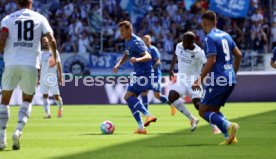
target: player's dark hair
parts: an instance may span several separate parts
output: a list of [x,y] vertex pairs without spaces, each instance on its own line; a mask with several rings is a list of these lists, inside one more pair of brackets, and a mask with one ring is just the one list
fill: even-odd
[[182,37],[182,40],[186,39],[192,42],[195,40],[195,34],[193,32],[189,31],[188,31],[184,33]]
[[25,7],[29,5],[32,1],[33,0],[15,0],[17,4],[21,7]]
[[214,11],[208,10],[202,15],[202,19],[205,19],[211,22],[215,23],[216,21],[216,15]]
[[119,23],[119,27],[123,27],[123,26],[127,29],[132,29],[132,24],[128,21],[123,21]]

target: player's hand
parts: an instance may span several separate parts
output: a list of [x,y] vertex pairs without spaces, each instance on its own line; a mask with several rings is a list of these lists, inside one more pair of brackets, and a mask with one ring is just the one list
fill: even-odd
[[201,82],[197,79],[192,86],[192,90],[194,91],[201,90],[201,86],[200,88],[201,84]]
[[51,67],[51,68],[55,66],[56,64],[56,59],[55,61],[54,57],[50,57],[48,61],[49,67]]
[[133,57],[130,59],[130,62],[134,64],[134,63],[138,62],[137,58]]
[[60,86],[64,86],[64,81],[61,75],[60,77],[59,75],[58,82]]
[[113,69],[113,73],[114,71],[115,75],[118,71],[119,66],[117,65],[115,65]]
[[173,79],[174,81],[175,75],[173,71],[170,71],[169,74],[169,78],[172,82]]

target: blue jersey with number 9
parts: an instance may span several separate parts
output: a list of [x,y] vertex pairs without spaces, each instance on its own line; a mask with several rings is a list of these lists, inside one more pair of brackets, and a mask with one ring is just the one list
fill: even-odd
[[[220,78],[221,79],[219,80],[226,79],[228,84],[232,84],[236,83],[236,79],[235,74],[233,67],[233,59],[232,55],[233,50],[236,46],[236,44],[228,33],[225,32],[218,29],[214,28],[207,35],[205,39],[205,53],[207,57],[211,55],[216,55],[216,62],[213,67],[211,73],[213,73],[215,78],[216,79]],[[215,84],[216,86],[216,81]]]

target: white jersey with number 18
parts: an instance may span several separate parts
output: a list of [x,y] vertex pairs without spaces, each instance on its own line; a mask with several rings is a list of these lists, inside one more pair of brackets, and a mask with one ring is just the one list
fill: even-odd
[[1,28],[5,28],[8,30],[9,34],[5,47],[4,52],[4,61],[6,66],[19,65],[30,66],[39,68],[38,56],[41,48],[40,46],[42,36],[47,33],[52,33],[53,31],[49,24],[48,20],[42,15],[34,11],[27,9],[22,9],[11,14],[6,16],[1,22]]

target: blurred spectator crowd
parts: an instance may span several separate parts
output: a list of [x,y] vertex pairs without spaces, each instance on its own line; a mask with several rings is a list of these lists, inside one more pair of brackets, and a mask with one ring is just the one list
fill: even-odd
[[[72,52],[82,54],[88,53],[99,54],[100,50],[104,52],[122,52],[124,49],[124,42],[120,37],[117,25],[121,20],[129,20],[129,15],[123,11],[119,4],[116,0],[103,0],[101,11],[100,0],[34,0],[33,8],[48,18],[49,21],[54,30],[57,39],[60,52]],[[201,28],[200,23],[201,13],[208,9],[208,0],[199,0],[193,5],[190,10],[185,10],[185,5],[183,0],[150,0],[148,10],[141,22],[135,25],[134,29],[135,33],[141,36],[148,34],[152,35],[153,44],[157,46],[161,52],[173,53],[175,46],[180,40],[182,34],[186,31],[191,30],[197,35],[197,42],[200,46],[204,38],[204,33]],[[232,19],[218,15],[218,28],[222,29],[230,33],[237,44],[242,50],[254,50],[259,53],[271,51],[270,44],[276,47],[276,21],[270,19],[269,4],[269,0],[251,0],[248,14],[246,18]],[[0,20],[6,15],[17,10],[14,0],[0,0]],[[101,21],[101,16],[104,19]],[[103,47],[101,49],[101,42]]]

